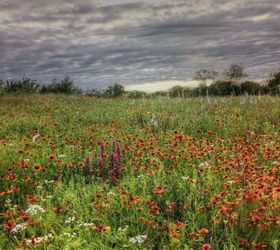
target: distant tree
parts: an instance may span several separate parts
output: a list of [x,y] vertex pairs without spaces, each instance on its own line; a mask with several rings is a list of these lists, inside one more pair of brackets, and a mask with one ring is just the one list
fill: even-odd
[[245,73],[245,69],[243,65],[241,64],[232,64],[229,68],[224,70],[223,75],[224,76],[226,81],[231,81],[236,85],[238,85],[240,83],[241,79],[247,77],[248,75],[249,74]]
[[142,91],[130,91],[132,92],[128,92],[128,97],[134,99],[143,98],[147,97],[147,93],[146,93]]
[[172,87],[168,92],[169,96],[174,98],[175,96],[175,98],[178,97],[183,97],[184,95],[184,87],[180,86],[177,85],[177,86]]
[[208,94],[212,96],[220,96],[235,95],[235,88],[232,82],[233,81],[215,81],[215,82],[211,84],[208,88]]
[[105,97],[109,97],[113,98],[123,96],[125,92],[124,87],[122,85],[118,84],[114,84],[113,86],[109,86],[105,91],[104,93]]
[[261,85],[257,83],[252,81],[246,81],[240,84],[239,92],[239,95],[249,94],[250,95],[255,95],[259,94],[262,90]]
[[218,76],[218,72],[213,70],[202,69],[196,72],[194,77],[193,79],[200,82],[200,85],[206,85],[206,81],[209,80],[213,80]]
[[5,92],[10,93],[34,93],[38,92],[39,88],[39,85],[36,80],[34,80],[25,77],[20,80],[8,80],[6,81],[4,86]]
[[150,96],[153,97],[167,97],[168,96],[168,92],[166,91],[158,91],[151,93]]
[[269,93],[274,95],[276,94],[280,94],[280,68],[279,71],[271,74],[269,79],[268,80],[267,86],[268,88]]
[[67,75],[60,81],[55,80],[57,79],[53,79],[51,84],[42,86],[40,92],[43,93],[55,93],[74,94],[78,94],[82,92],[81,90],[74,86],[74,83],[72,79]]
[[4,94],[4,85],[5,85],[4,81],[0,79],[0,96]]

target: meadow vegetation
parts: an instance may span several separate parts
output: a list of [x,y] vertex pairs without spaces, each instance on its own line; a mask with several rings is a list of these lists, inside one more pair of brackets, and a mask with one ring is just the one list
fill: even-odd
[[189,98],[152,98],[144,99],[116,98],[100,98],[78,95],[46,94],[24,94],[16,95],[4,94],[0,99],[0,225],[0,249],[204,249],[280,249],[279,232],[280,228],[280,96],[253,96]]

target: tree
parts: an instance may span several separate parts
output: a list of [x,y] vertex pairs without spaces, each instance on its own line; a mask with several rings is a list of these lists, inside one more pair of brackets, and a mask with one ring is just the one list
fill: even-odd
[[119,84],[114,84],[113,86],[109,86],[105,91],[105,93],[104,93],[106,97],[119,97],[124,95],[125,91],[123,86]]
[[33,80],[29,78],[24,77],[22,80],[8,80],[6,81],[4,86],[5,92],[10,93],[34,93],[38,92],[39,88],[39,85],[36,80]]
[[194,77],[193,79],[200,82],[200,86],[201,85],[205,86],[206,85],[206,81],[209,80],[213,80],[218,76],[218,72],[213,70],[202,69],[196,72]]
[[67,75],[66,75],[63,80],[59,81],[58,81],[55,79],[53,79],[51,84],[47,85],[43,85],[40,91],[42,93],[55,93],[74,94],[80,94],[82,91],[76,87],[75,88],[74,83],[72,79]]
[[3,80],[0,79],[0,96],[4,94],[4,84],[5,84]]
[[130,91],[132,92],[128,92],[128,97],[133,99],[142,98],[143,98],[147,97],[147,93],[146,93],[142,91]]
[[279,72],[272,73],[268,81],[268,84],[267,85],[270,93],[274,95],[276,94],[280,94],[280,69]]
[[223,74],[226,80],[229,81],[233,82],[236,86],[237,85],[239,84],[241,79],[248,76],[248,74],[244,72],[244,66],[241,64],[232,64],[229,68],[224,70]]
[[184,95],[184,87],[180,86],[179,87],[178,85],[173,87],[167,92],[169,92],[169,96],[172,97],[176,97],[174,98],[179,97],[183,97]]

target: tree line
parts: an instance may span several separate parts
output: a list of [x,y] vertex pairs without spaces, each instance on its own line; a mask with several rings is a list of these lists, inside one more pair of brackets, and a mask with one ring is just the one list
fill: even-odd
[[[55,79],[49,84],[42,84],[32,79],[24,77],[20,80],[0,80],[0,94],[9,93],[35,93],[44,94],[48,93],[63,94],[72,94],[93,96],[99,98],[111,98],[125,96],[132,98],[140,98],[160,96],[177,97],[188,97],[211,96],[226,96],[231,95],[235,96],[244,95],[263,95],[267,94],[274,95],[280,95],[280,71],[272,73],[268,79],[263,83],[258,83],[253,81],[243,80],[248,76],[242,64],[232,64],[229,68],[224,70],[220,76],[217,71],[210,69],[202,69],[196,72],[193,79],[199,82],[198,87],[192,88],[179,86],[175,86],[167,91],[158,91],[150,94],[140,91],[125,91],[125,88],[119,84],[115,84],[105,89],[93,89],[84,91],[75,86],[73,80],[68,76],[61,80],[60,81]],[[211,84],[207,84],[210,80]]]

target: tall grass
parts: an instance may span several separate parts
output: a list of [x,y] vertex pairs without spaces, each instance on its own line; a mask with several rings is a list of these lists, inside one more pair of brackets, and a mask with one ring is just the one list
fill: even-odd
[[[0,249],[7,249],[106,249],[279,249],[279,210],[280,188],[279,168],[280,138],[279,134],[280,116],[280,97],[257,96],[175,99],[164,98],[154,99],[98,99],[83,96],[47,95],[31,95],[5,96],[0,99],[0,176],[1,180],[0,199]],[[103,154],[99,143],[101,139],[104,147]],[[118,169],[117,175],[112,175],[112,169]],[[118,154],[117,163],[112,152]],[[103,165],[99,163],[102,154]],[[116,140],[120,146],[113,145]]]

